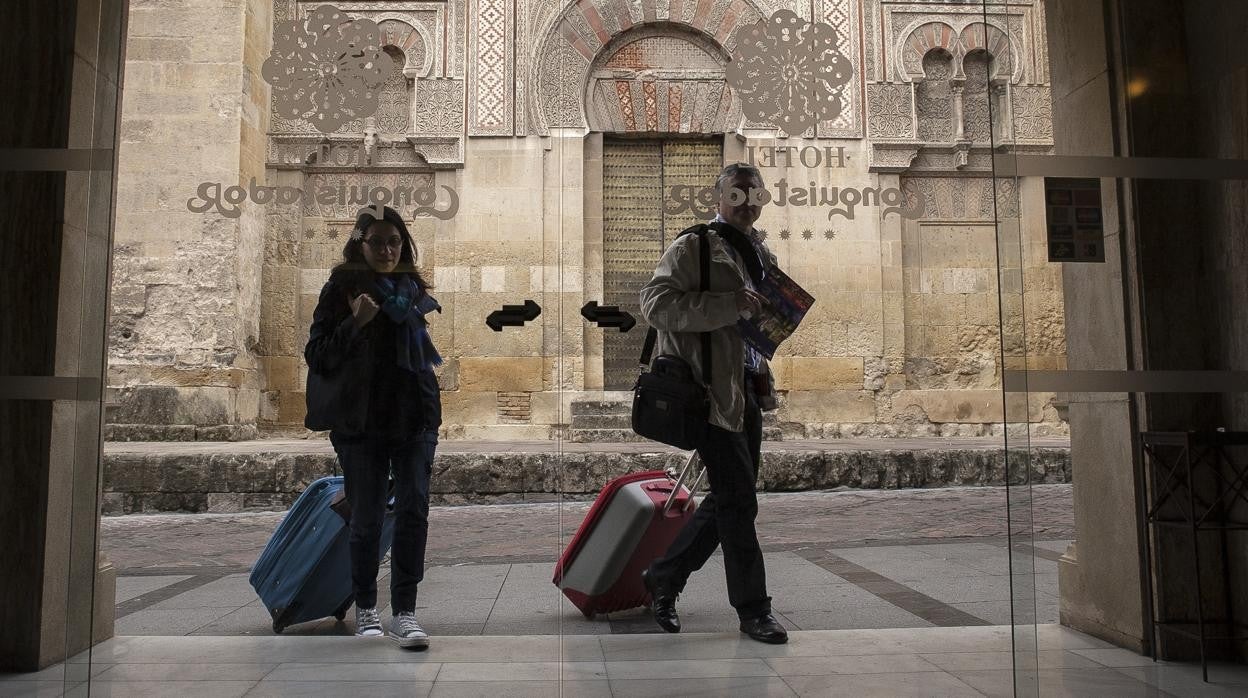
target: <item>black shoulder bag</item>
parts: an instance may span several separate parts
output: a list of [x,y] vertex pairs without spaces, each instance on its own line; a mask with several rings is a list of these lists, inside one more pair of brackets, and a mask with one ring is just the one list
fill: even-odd
[[[702,383],[696,379],[688,362],[676,356],[665,354],[656,358],[652,367],[650,361],[658,333],[652,326],[647,334],[640,361],[643,371],[636,381],[632,409],[632,429],[640,436],[685,450],[694,450],[699,444],[706,431],[710,417],[711,351],[711,336],[709,332],[701,333],[702,355]],[[707,226],[701,225],[684,232],[699,235],[700,291],[708,291],[710,263],[709,244],[706,236]]]
[[331,430],[350,435],[364,433],[366,424],[370,387],[372,376],[372,358],[367,338],[361,338],[356,350],[348,353],[341,363],[326,375],[308,370],[305,398],[306,412],[304,423],[306,428],[315,431]]

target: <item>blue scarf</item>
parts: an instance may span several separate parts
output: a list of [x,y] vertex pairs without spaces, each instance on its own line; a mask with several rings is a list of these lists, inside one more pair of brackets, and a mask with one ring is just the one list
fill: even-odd
[[435,310],[440,313],[442,309],[436,300],[428,294],[409,276],[391,277],[379,276],[375,283],[379,296],[384,299],[380,309],[398,326],[396,333],[396,349],[397,365],[409,371],[428,370],[442,363],[442,359],[433,344],[427,329],[426,313]]

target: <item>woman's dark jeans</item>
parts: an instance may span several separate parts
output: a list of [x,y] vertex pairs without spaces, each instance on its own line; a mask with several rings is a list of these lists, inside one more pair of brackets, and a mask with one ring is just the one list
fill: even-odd
[[331,439],[344,472],[346,495],[351,508],[350,539],[351,572],[356,606],[362,608],[376,607],[381,535],[386,510],[389,478],[393,472],[395,491],[395,532],[391,556],[391,603],[394,614],[415,611],[418,584],[423,578],[428,525],[430,479],[437,442],[437,431],[430,431],[399,441],[373,436],[346,438],[331,433]]

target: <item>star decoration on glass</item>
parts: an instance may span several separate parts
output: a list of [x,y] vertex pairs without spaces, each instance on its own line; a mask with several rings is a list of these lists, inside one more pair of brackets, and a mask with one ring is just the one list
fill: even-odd
[[802,238],[805,240],[811,240],[813,237],[813,230],[807,229],[802,232]]
[[756,229],[756,235],[757,239],[761,241],[765,241],[768,236],[768,232],[764,229]]
[[836,231],[832,229],[829,229],[824,232],[825,239],[829,240],[833,240],[836,236]]
[[338,230],[334,228],[330,228],[326,233],[327,237],[332,240],[336,240],[339,234]]
[[305,238],[310,240],[315,237],[316,232],[313,228],[309,228],[304,231]]
[[787,240],[790,238],[790,231],[787,229],[783,229],[779,234],[782,240]]
[[357,228],[356,228],[351,231],[350,235],[350,239],[354,241],[360,241],[363,237],[363,232]]

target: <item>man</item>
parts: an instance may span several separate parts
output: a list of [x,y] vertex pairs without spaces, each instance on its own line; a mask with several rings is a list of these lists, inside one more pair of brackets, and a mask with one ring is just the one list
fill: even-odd
[[[641,313],[658,334],[656,355],[672,354],[685,360],[702,380],[702,332],[711,334],[710,423],[697,451],[706,470],[711,491],[663,557],[653,562],[642,578],[652,597],[655,620],[667,632],[680,632],[680,622],[674,605],[690,574],[703,566],[716,548],[722,544],[730,603],[738,613],[741,631],[757,641],[778,644],[788,641],[785,629],[774,619],[766,586],[764,561],[754,525],[758,507],[755,487],[760,460],[762,425],[760,400],[770,409],[775,403],[766,361],[745,344],[736,326],[739,317],[759,312],[766,299],[753,290],[772,258],[752,227],[762,211],[759,197],[749,194],[764,187],[760,171],[748,164],[726,166],[717,179],[718,217],[702,234],[683,234],[664,253],[653,277],[641,291]],[[709,291],[700,291],[699,246],[710,245]]]

